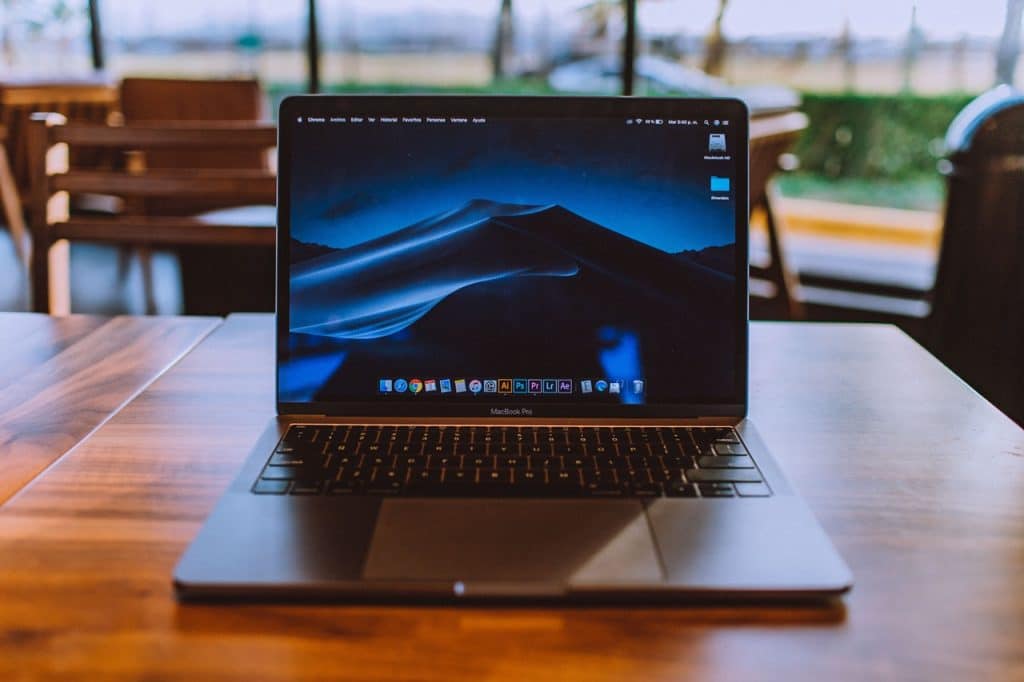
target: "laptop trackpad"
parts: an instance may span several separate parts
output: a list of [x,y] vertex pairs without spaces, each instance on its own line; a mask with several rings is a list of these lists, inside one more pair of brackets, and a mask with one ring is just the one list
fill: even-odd
[[534,500],[390,499],[382,503],[364,569],[364,578],[370,580],[483,582],[487,583],[538,582],[561,585],[598,585],[609,582],[659,583],[664,577],[642,505],[634,500]]

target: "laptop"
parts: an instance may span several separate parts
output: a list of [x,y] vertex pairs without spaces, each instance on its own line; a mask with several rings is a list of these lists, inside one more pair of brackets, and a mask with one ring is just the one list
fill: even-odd
[[687,600],[703,598],[829,598],[851,588],[851,573],[746,418],[748,403],[748,112],[740,100],[692,99],[409,96],[301,96],[285,99],[279,111],[279,147],[276,399],[277,413],[177,566],[173,580],[180,599],[222,598],[419,600]]

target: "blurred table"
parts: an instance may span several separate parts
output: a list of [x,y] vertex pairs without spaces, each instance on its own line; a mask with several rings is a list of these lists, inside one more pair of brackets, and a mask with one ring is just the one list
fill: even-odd
[[57,317],[28,313],[0,313],[0,347],[4,356],[0,368],[0,505],[74,446],[167,369],[221,322],[217,319],[173,317],[105,317],[81,315]]
[[178,605],[172,596],[171,569],[273,413],[273,317],[231,316],[201,344],[0,512],[0,679],[329,679],[333,678],[671,680],[830,679],[1022,679],[1024,663],[1024,433],[895,327],[862,325],[754,324],[752,330],[752,417],[794,483],[803,493],[855,573],[854,592],[827,608],[755,606],[629,607],[459,607],[348,605]]

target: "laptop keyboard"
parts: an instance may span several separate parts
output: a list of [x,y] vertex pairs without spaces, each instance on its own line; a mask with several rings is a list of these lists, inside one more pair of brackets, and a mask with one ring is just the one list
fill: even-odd
[[418,497],[555,497],[763,497],[772,494],[734,429],[726,427],[419,426],[319,425],[292,425],[269,458],[251,491],[258,494],[327,495],[376,495]]

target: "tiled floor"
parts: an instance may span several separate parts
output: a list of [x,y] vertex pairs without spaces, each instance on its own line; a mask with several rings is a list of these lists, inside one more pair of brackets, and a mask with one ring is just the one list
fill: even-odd
[[[78,313],[105,314],[143,314],[145,310],[141,274],[138,258],[133,253],[129,256],[123,273],[119,249],[109,246],[83,243],[74,243],[71,248],[71,269],[72,311]],[[15,254],[9,231],[0,223],[0,311],[25,311],[30,309],[27,272]],[[158,252],[153,254],[153,268],[157,313],[162,314],[178,314],[182,310],[179,267],[176,257],[172,253]]]

